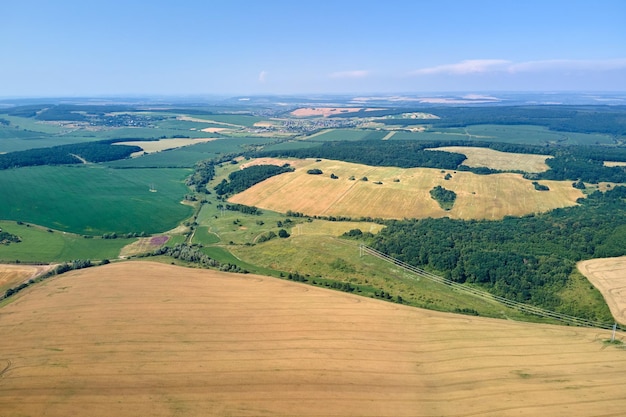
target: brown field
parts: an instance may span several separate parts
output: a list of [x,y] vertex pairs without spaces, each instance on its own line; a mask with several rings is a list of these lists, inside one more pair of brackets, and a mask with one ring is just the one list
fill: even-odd
[[45,273],[54,268],[54,265],[28,265],[6,264],[0,264],[0,293],[3,294],[8,289],[16,286],[32,278],[34,278]]
[[604,165],[609,167],[622,166],[626,166],[626,162],[618,162],[606,161],[605,160]]
[[353,113],[358,112],[362,110],[368,111],[383,110],[379,108],[364,108],[362,107],[348,108],[320,107],[315,108],[300,108],[295,110],[290,113],[292,116],[299,117],[328,117],[332,116],[336,114]]
[[[471,219],[500,219],[507,215],[517,216],[575,205],[577,199],[583,197],[583,193],[571,186],[571,181],[540,181],[551,189],[546,192],[536,191],[530,181],[523,179],[521,175],[511,173],[488,175],[476,175],[472,173],[447,171],[453,176],[450,180],[444,180],[445,173],[437,169],[419,168],[407,169],[391,167],[374,167],[337,161],[263,159],[251,163],[272,163],[280,165],[287,162],[296,168],[295,172],[282,174],[262,182],[231,198],[231,202],[255,206],[280,212],[291,210],[309,215],[394,218],[406,218],[445,217]],[[444,211],[430,196],[429,192],[436,184],[457,192],[457,199],[451,211]],[[324,175],[310,175],[305,172],[313,167],[323,170]],[[340,178],[334,181],[329,178],[332,172]],[[359,181],[364,176],[370,181]],[[352,175],[357,180],[348,180]]]
[[0,346],[0,400],[2,416],[220,416],[569,416],[622,416],[625,408],[626,351],[620,346],[602,343],[611,336],[609,331],[533,324],[432,312],[260,276],[238,275],[145,262],[127,262],[72,272],[50,280],[20,293],[14,302],[0,309],[0,330],[4,342]]
[[505,171],[515,170],[533,173],[534,172],[543,172],[548,170],[549,168],[545,161],[553,156],[545,155],[537,155],[502,152],[486,148],[472,147],[453,146],[451,147],[441,147],[432,150],[439,150],[463,154],[468,158],[462,164],[472,167],[485,167]]
[[612,314],[617,321],[622,324],[626,324],[626,257],[619,257],[615,258],[596,259],[579,262],[577,266],[579,270],[602,294],[609,307]]

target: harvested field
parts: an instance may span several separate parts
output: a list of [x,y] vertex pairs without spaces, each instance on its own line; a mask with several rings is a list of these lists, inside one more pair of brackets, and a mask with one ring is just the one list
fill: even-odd
[[615,258],[596,259],[579,262],[577,266],[580,272],[600,291],[608,305],[612,314],[617,321],[622,324],[626,324],[626,257],[619,257]]
[[493,320],[427,311],[260,276],[237,275],[144,262],[127,262],[68,273],[24,291],[15,301],[0,310],[0,330],[6,343],[0,344],[0,400],[3,416],[63,416],[74,415],[107,416],[260,416],[561,416],[622,416],[626,403],[622,388],[626,382],[626,351],[619,346],[603,344],[611,332],[596,330]]
[[[280,212],[291,210],[309,215],[394,218],[398,219],[409,218],[444,217],[471,219],[500,219],[507,215],[517,216],[575,205],[577,199],[583,197],[583,192],[572,187],[569,181],[540,181],[549,187],[550,191],[536,191],[530,181],[524,179],[522,175],[509,173],[489,175],[477,175],[467,172],[442,171],[437,169],[419,168],[406,169],[393,167],[376,167],[329,160],[295,160],[263,159],[278,165],[289,163],[296,168],[295,172],[282,174],[262,182],[231,198],[231,202],[255,206]],[[442,210],[429,193],[437,184],[458,194],[453,208],[449,211]],[[313,167],[323,170],[323,175],[310,175],[305,172]],[[334,180],[329,177],[332,172],[340,178]],[[451,179],[444,180],[446,173],[451,173]],[[369,181],[360,181],[366,176]]]
[[439,150],[463,154],[468,158],[462,163],[470,167],[486,167],[497,170],[508,171],[517,170],[531,173],[548,171],[549,167],[545,161],[553,156],[547,155],[537,155],[502,152],[486,148],[476,147],[469,147],[453,146],[451,147],[440,147],[431,150]]
[[174,149],[186,146],[194,145],[200,143],[217,140],[219,138],[198,138],[194,139],[184,138],[177,138],[173,139],[164,139],[156,141],[133,141],[113,143],[116,145],[128,145],[141,147],[142,151],[134,153],[130,156],[139,156],[145,153],[153,153],[171,149]]
[[54,268],[54,265],[28,265],[6,264],[0,264],[0,293],[4,294],[7,289],[14,287],[32,278],[34,278],[47,272]]
[[605,160],[604,165],[610,167],[622,166],[626,166],[626,162],[618,162],[610,161],[606,161]]

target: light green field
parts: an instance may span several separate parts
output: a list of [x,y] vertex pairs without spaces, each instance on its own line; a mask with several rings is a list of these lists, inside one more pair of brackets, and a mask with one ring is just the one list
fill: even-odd
[[544,144],[579,145],[612,144],[614,140],[608,135],[553,131],[543,126],[529,125],[474,125],[464,128],[442,128],[434,127],[422,132],[414,132],[398,131],[391,140],[451,140],[492,141],[510,143],[533,144],[537,145]]
[[118,257],[122,248],[137,239],[115,239],[85,238],[78,235],[56,231],[51,233],[44,228],[35,226],[19,225],[14,222],[0,221],[0,228],[21,238],[22,242],[8,245],[0,245],[0,262],[14,262],[18,259],[22,262],[63,262],[78,259],[89,259],[93,260],[114,259]]
[[[575,205],[577,199],[583,197],[583,192],[572,187],[569,181],[541,181],[551,190],[542,192],[536,191],[530,181],[523,178],[521,174],[508,174],[478,175],[468,172],[443,171],[438,169],[420,168],[407,169],[392,167],[376,167],[329,160],[262,160],[279,164],[287,162],[296,168],[295,172],[287,173],[266,180],[231,198],[232,202],[260,207],[283,213],[289,210],[313,216],[341,216],[401,219],[408,218],[445,217],[468,219],[500,219],[508,215],[515,216],[548,211],[555,208]],[[452,209],[448,211],[441,209],[435,200],[430,197],[429,190],[438,185],[453,191],[458,195]],[[310,175],[305,172],[312,168],[320,168],[324,175]],[[330,179],[331,172],[340,178]],[[451,179],[443,179],[449,172]],[[365,176],[369,181],[360,181]]]
[[[182,180],[192,171],[185,169],[111,169],[98,166],[55,166],[29,167],[0,171],[0,195],[9,196],[8,204],[0,204],[0,219],[22,221],[69,232],[97,235],[113,232],[119,233],[138,232],[155,233],[172,229],[192,213],[192,208],[179,203],[188,191]],[[150,192],[151,184],[156,188],[157,192]]]
[[307,275],[310,284],[315,279],[329,279],[346,282],[388,292],[394,297],[401,296],[405,303],[415,306],[446,311],[457,311],[461,309],[473,310],[484,316],[533,320],[532,317],[520,315],[517,311],[505,307],[495,302],[489,302],[454,291],[450,287],[414,276],[393,265],[371,256],[361,256],[358,246],[353,242],[322,235],[307,234],[297,235],[295,229],[293,235],[287,239],[276,239],[254,246],[229,246],[228,249],[238,258],[248,263],[276,270]]
[[372,140],[382,139],[388,132],[380,131],[357,129],[331,129],[320,133],[319,132],[307,138],[317,142],[332,141],[349,141]]

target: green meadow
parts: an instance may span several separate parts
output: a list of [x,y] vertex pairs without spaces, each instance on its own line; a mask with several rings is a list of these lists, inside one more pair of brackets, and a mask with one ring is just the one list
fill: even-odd
[[0,245],[0,263],[18,261],[23,262],[64,262],[76,259],[86,259],[97,260],[117,258],[122,247],[134,241],[135,239],[118,238],[114,239],[88,238],[74,234],[56,231],[49,231],[44,228],[26,223],[21,225],[11,221],[0,221],[0,229],[20,237],[21,242],[7,245]]
[[312,135],[309,139],[316,142],[335,141],[349,141],[372,140],[380,140],[389,132],[381,131],[358,129],[331,129],[321,133]]
[[530,125],[472,125],[465,128],[432,128],[422,132],[398,131],[392,136],[391,140],[464,140],[487,141],[541,145],[550,144],[573,145],[583,145],[612,144],[613,140],[610,135],[554,131],[542,126]]
[[[0,218],[36,224],[53,229],[81,234],[98,235],[114,232],[119,233],[140,232],[153,233],[165,231],[175,227],[192,213],[192,207],[180,203],[188,190],[183,181],[192,170],[186,169],[113,169],[91,165],[75,166],[53,166],[30,167],[0,171],[0,195],[5,196],[7,204],[0,205]],[[149,191],[153,185],[157,192]]]

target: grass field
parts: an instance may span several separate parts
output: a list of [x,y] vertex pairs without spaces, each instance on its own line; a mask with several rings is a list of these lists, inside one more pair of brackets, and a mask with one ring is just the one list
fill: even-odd
[[532,173],[547,171],[549,168],[545,161],[552,156],[546,155],[537,155],[502,152],[486,148],[478,147],[463,147],[456,146],[452,147],[441,147],[433,149],[463,154],[468,158],[462,163],[470,167],[487,167],[493,169],[504,171],[510,171],[514,170]]
[[[68,232],[97,235],[113,232],[121,233],[138,232],[154,233],[172,229],[192,213],[192,208],[179,203],[188,191],[182,180],[192,171],[185,169],[110,169],[98,166],[57,166],[30,167],[0,171],[0,195],[9,196],[8,204],[0,204],[0,219],[28,222]],[[149,192],[152,183],[158,192]]]
[[615,258],[596,259],[579,262],[577,266],[580,272],[601,292],[615,319],[622,324],[626,324],[626,257],[619,257]]
[[527,125],[474,125],[464,128],[442,128],[434,127],[424,132],[398,132],[393,136],[392,140],[460,140],[493,141],[511,143],[533,144],[540,145],[546,144],[579,145],[613,144],[613,139],[608,135],[553,131],[543,126]]
[[89,259],[93,260],[114,259],[118,257],[122,248],[136,240],[123,238],[113,239],[88,239],[75,234],[59,232],[49,232],[44,228],[34,226],[18,225],[14,222],[0,221],[0,227],[4,230],[20,237],[23,242],[6,245],[0,245],[0,262],[13,262],[17,260],[24,262],[63,262],[78,259]]
[[[107,166],[118,168],[165,167],[176,167],[191,168],[197,161],[213,158],[227,154],[241,152],[251,146],[261,145],[272,141],[267,138],[257,138],[244,137],[240,138],[227,138],[206,142],[200,143],[182,148],[165,151],[147,155],[137,158],[114,161],[106,163]],[[204,133],[205,137],[208,133]]]
[[372,140],[380,140],[389,132],[381,131],[358,129],[330,129],[323,132],[319,132],[307,138],[316,141],[314,142],[337,141],[349,141]]
[[[391,167],[374,167],[337,161],[290,160],[296,171],[271,178],[231,198],[232,202],[260,207],[280,212],[291,210],[309,215],[394,218],[407,218],[444,217],[471,219],[500,219],[508,215],[518,216],[536,212],[548,211],[555,208],[575,205],[576,199],[583,197],[582,191],[572,188],[571,182],[541,181],[551,189],[543,192],[536,191],[530,181],[523,179],[520,174],[477,175],[467,172],[457,172],[423,168],[406,169]],[[444,211],[428,194],[437,184],[458,194],[453,209]],[[320,168],[324,175],[310,175],[305,172],[311,168]],[[332,172],[340,179],[333,180],[329,177]],[[453,177],[449,180],[443,180],[447,172]],[[365,176],[369,181],[360,181]]]
[[622,388],[626,382],[626,352],[621,345],[606,344],[610,331],[513,322],[431,312],[259,276],[230,274],[135,261],[67,273],[26,290],[0,310],[0,332],[9,343],[0,344],[2,416],[64,416],[82,414],[93,416],[263,416],[483,416],[490,417],[527,416],[622,416],[626,403]]

